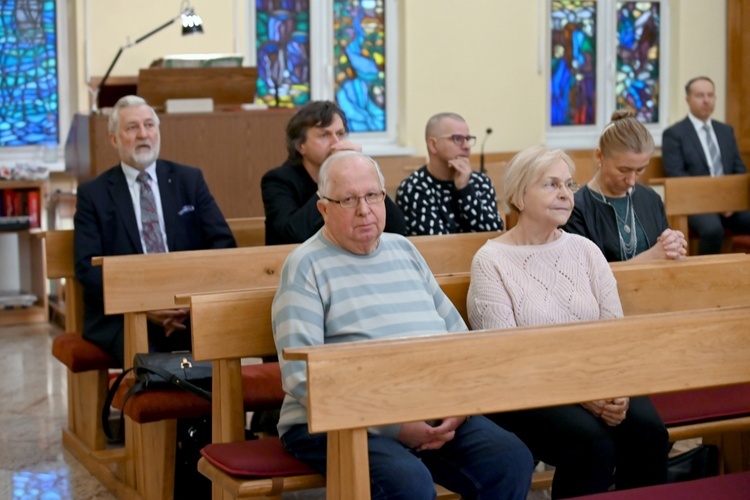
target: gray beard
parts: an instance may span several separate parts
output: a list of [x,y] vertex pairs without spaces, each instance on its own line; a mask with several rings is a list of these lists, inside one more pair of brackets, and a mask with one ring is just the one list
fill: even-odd
[[147,152],[134,152],[133,159],[136,163],[135,167],[142,169],[144,169],[150,165],[155,162],[158,157],[160,150],[160,144],[156,144]]

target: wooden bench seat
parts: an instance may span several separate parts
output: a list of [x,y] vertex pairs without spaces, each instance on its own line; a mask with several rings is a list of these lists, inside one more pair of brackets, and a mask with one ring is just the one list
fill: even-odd
[[[713,289],[724,281],[733,290],[743,292],[739,283],[744,278],[745,291],[750,292],[750,282],[748,278],[750,259],[744,255],[725,255],[706,257],[694,257],[679,263],[624,263],[613,266],[626,314],[634,315],[651,313],[655,310],[686,310],[697,307],[721,307],[741,302],[750,303],[750,293],[740,293],[736,300],[727,298]],[[236,365],[228,362],[231,358],[259,356],[275,353],[270,322],[270,309],[275,289],[203,294],[179,298],[178,302],[190,304],[193,327],[193,345],[196,358],[222,359],[218,366],[226,363],[223,374],[236,370]],[[253,496],[242,491],[250,491],[252,481],[243,480],[251,474],[234,477],[228,472],[233,467],[223,467],[213,453],[225,459],[233,454],[219,453],[224,443],[242,440],[240,416],[234,415],[234,429],[224,427],[214,428],[214,445],[203,452],[206,459],[199,462],[199,470],[232,496],[238,498]],[[464,316],[469,277],[467,272],[437,277],[440,286]],[[233,390],[226,386],[226,376],[214,374],[214,392],[224,390],[225,398],[213,410],[225,416],[241,412],[236,403],[236,395],[225,397]],[[225,336],[225,343],[220,346],[210,342],[220,330]],[[551,475],[547,474],[542,477],[537,476],[537,486],[549,485]],[[693,402],[679,394],[673,401],[687,403],[687,409]],[[234,444],[228,449],[250,451],[253,445],[247,448]],[[739,405],[750,409],[750,397]],[[716,428],[707,427],[700,431],[702,436]],[[232,316],[232,324],[227,324],[226,318]],[[725,394],[728,388],[717,388]],[[686,429],[684,425],[670,429]],[[746,386],[741,386],[744,394],[747,390]],[[283,471],[277,471],[278,475],[284,476]],[[223,349],[228,343],[233,347]]]
[[124,449],[118,448],[108,448],[101,422],[101,409],[106,398],[110,378],[109,370],[118,366],[116,358],[82,337],[83,319],[82,287],[75,277],[73,254],[73,231],[48,231],[39,235],[44,241],[47,275],[47,279],[64,279],[66,292],[65,301],[65,332],[54,338],[52,346],[52,355],[66,366],[68,413],[67,426],[62,429],[62,444],[88,471],[110,490],[117,493],[119,482],[126,477]]
[[[284,261],[294,245],[272,246],[145,255],[113,256],[94,259],[95,263],[102,265],[105,313],[125,315],[125,363],[129,366],[136,352],[147,352],[146,313],[153,310],[176,308],[174,298],[177,293],[197,293],[239,288],[276,286]],[[173,475],[168,458],[173,456],[168,449],[175,443],[176,421],[172,418],[158,418],[176,415],[190,402],[189,394],[176,393],[163,400],[155,397],[142,400],[143,409],[138,402],[143,395],[134,396],[134,407],[125,408],[126,424],[125,440],[126,456],[132,457],[137,491],[144,499],[170,498]],[[413,242],[436,272],[467,271],[474,254],[492,234],[488,233],[471,233],[453,235],[413,237]],[[203,414],[205,407],[200,405],[193,411]],[[214,340],[226,338],[221,332]],[[245,405],[248,410],[259,409]],[[182,398],[176,403],[173,398]]]
[[[503,412],[601,399],[627,394],[646,394],[750,382],[750,306],[637,316],[581,323],[474,332],[462,334],[316,346],[284,350],[285,358],[307,362],[309,426],[312,433],[328,432],[328,466],[327,499],[370,499],[369,468],[367,451],[367,428],[401,422],[444,418],[451,415]],[[451,375],[436,382],[435,365]],[[681,357],[676,363],[673,347],[680,345]],[[607,363],[592,363],[591,359],[606,359]]]
[[736,500],[748,497],[750,490],[750,472],[745,472],[689,481],[621,491],[617,491],[582,497],[576,497],[570,500],[700,500]]

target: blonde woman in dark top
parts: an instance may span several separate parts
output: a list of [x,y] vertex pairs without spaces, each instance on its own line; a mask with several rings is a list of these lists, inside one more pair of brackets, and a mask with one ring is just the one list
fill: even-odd
[[687,241],[682,232],[669,228],[662,200],[654,190],[637,182],[649,164],[654,148],[652,136],[643,124],[638,121],[631,110],[619,110],[612,114],[612,120],[603,131],[595,154],[599,167],[595,176],[574,195],[575,206],[570,218],[564,228],[568,232],[581,235],[593,241],[602,251],[608,261],[667,259],[683,259],[687,252]]

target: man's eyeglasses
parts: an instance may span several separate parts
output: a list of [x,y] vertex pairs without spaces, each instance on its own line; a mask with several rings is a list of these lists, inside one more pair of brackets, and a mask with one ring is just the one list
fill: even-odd
[[361,199],[364,199],[367,204],[371,205],[379,203],[383,201],[386,194],[384,190],[379,192],[372,192],[362,196],[351,196],[338,200],[332,199],[320,194],[320,198],[330,202],[335,203],[346,209],[351,209],[357,207]]
[[572,193],[576,193],[580,188],[579,184],[572,180],[564,182],[559,179],[547,179],[542,185],[542,189],[548,192],[557,191],[561,191],[564,189],[566,189]]
[[472,135],[466,135],[466,136],[458,134],[451,134],[453,135],[442,136],[439,138],[448,138],[452,140],[457,146],[462,146],[464,142],[467,142],[469,146],[475,145],[477,137]]

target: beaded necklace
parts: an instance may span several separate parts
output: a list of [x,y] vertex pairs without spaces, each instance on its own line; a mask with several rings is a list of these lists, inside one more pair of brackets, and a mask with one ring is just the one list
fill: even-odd
[[[626,194],[627,202],[624,217],[620,217],[617,210],[603,193],[599,183],[597,174],[594,179],[598,192],[591,190],[601,197],[601,201],[596,197],[597,201],[600,201],[610,206],[615,213],[617,220],[617,224],[620,247],[621,260],[624,261],[631,259],[636,255],[637,247],[637,236],[634,206],[633,206],[630,189]],[[623,236],[623,231],[626,235],[630,235],[629,241],[626,242]]]

